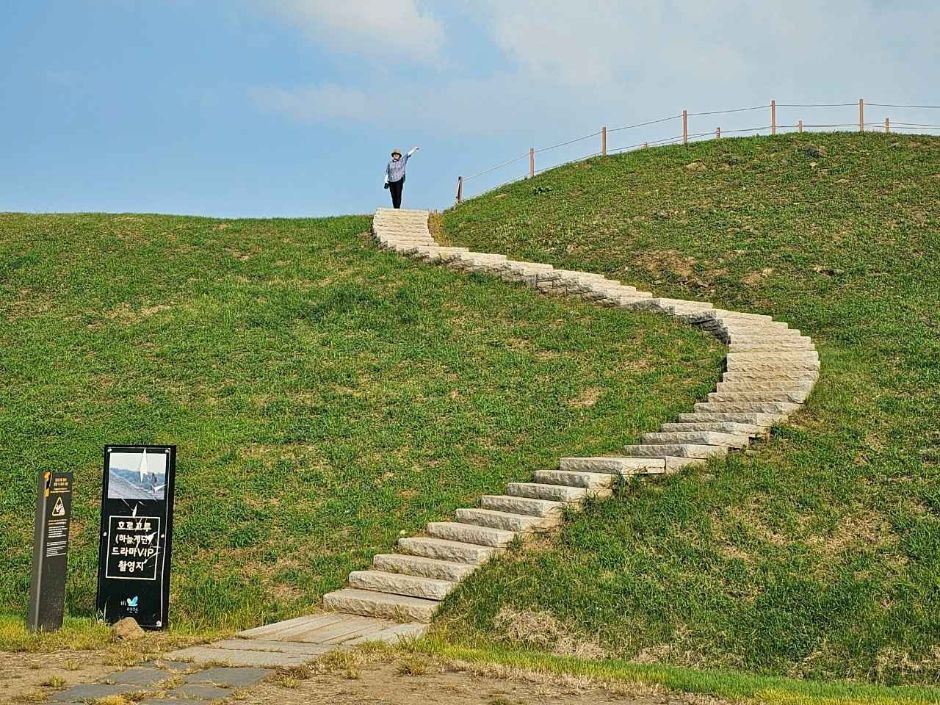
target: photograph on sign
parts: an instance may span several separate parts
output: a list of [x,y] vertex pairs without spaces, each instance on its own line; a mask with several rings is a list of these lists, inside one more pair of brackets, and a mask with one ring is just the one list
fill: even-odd
[[167,455],[163,453],[144,452],[114,452],[109,455],[108,476],[108,498],[126,500],[161,500],[165,499]]

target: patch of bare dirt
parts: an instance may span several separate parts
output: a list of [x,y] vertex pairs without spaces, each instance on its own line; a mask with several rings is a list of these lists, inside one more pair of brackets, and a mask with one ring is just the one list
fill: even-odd
[[598,387],[591,387],[584,390],[576,396],[567,400],[568,406],[576,408],[589,408],[594,406],[600,398],[604,390]]
[[580,679],[563,679],[498,669],[473,669],[441,664],[418,656],[407,656],[346,668],[336,668],[295,677],[289,674],[272,679],[245,693],[239,701],[240,705],[412,705],[416,703],[442,705],[711,705],[722,701],[700,696],[673,694],[653,688],[631,685],[604,685]]
[[113,654],[107,651],[60,651],[52,653],[13,653],[0,651],[0,702],[11,703],[44,702],[46,698],[57,690],[80,683],[88,683],[116,670]]
[[494,626],[512,642],[523,643],[541,649],[549,650],[554,653],[589,658],[600,658],[606,655],[603,649],[597,643],[584,639],[578,639],[572,636],[573,630],[559,621],[548,612],[518,611],[503,607],[495,617]]
[[637,263],[652,274],[657,275],[669,273],[685,278],[691,277],[694,272],[695,258],[683,255],[675,250],[650,250],[640,255],[637,259]]

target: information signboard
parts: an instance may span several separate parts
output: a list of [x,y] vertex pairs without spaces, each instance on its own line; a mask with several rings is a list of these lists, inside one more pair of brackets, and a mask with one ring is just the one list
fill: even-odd
[[176,446],[107,446],[104,452],[97,602],[97,609],[109,623],[113,623],[125,617],[133,617],[143,628],[162,629],[167,627],[168,618]]
[[31,631],[53,631],[59,629],[63,621],[73,477],[71,472],[44,471],[39,474],[34,530],[33,557],[27,624]]

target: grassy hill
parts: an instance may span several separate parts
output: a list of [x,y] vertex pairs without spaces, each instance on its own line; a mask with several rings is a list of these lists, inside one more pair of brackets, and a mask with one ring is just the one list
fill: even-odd
[[664,319],[545,299],[492,279],[463,276],[382,252],[363,234],[371,222],[365,216],[320,220],[226,220],[154,216],[40,216],[0,214],[0,615],[25,615],[36,473],[52,468],[76,471],[76,497],[67,604],[71,615],[93,613],[101,454],[105,443],[176,443],[179,449],[171,620],[197,628],[252,625],[302,613],[398,538],[471,503],[565,454],[605,452],[634,440],[708,391],[718,374],[719,346],[688,327]]
[[559,652],[605,652],[613,656],[694,666],[728,666],[768,673],[926,683],[940,682],[940,201],[940,138],[875,134],[832,134],[726,140],[648,150],[575,164],[500,189],[445,213],[439,227],[450,244],[607,274],[663,295],[712,301],[716,305],[774,315],[816,338],[823,375],[806,409],[755,451],[638,491],[626,487],[619,501],[597,504],[536,551],[507,557],[475,576],[449,601],[441,630],[451,639],[468,644],[519,644]]

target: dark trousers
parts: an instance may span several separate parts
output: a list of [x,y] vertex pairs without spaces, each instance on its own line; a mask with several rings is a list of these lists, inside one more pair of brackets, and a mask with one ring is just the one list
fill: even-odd
[[401,207],[402,193],[405,180],[404,176],[401,180],[389,182],[389,189],[392,200],[393,208],[398,209]]

